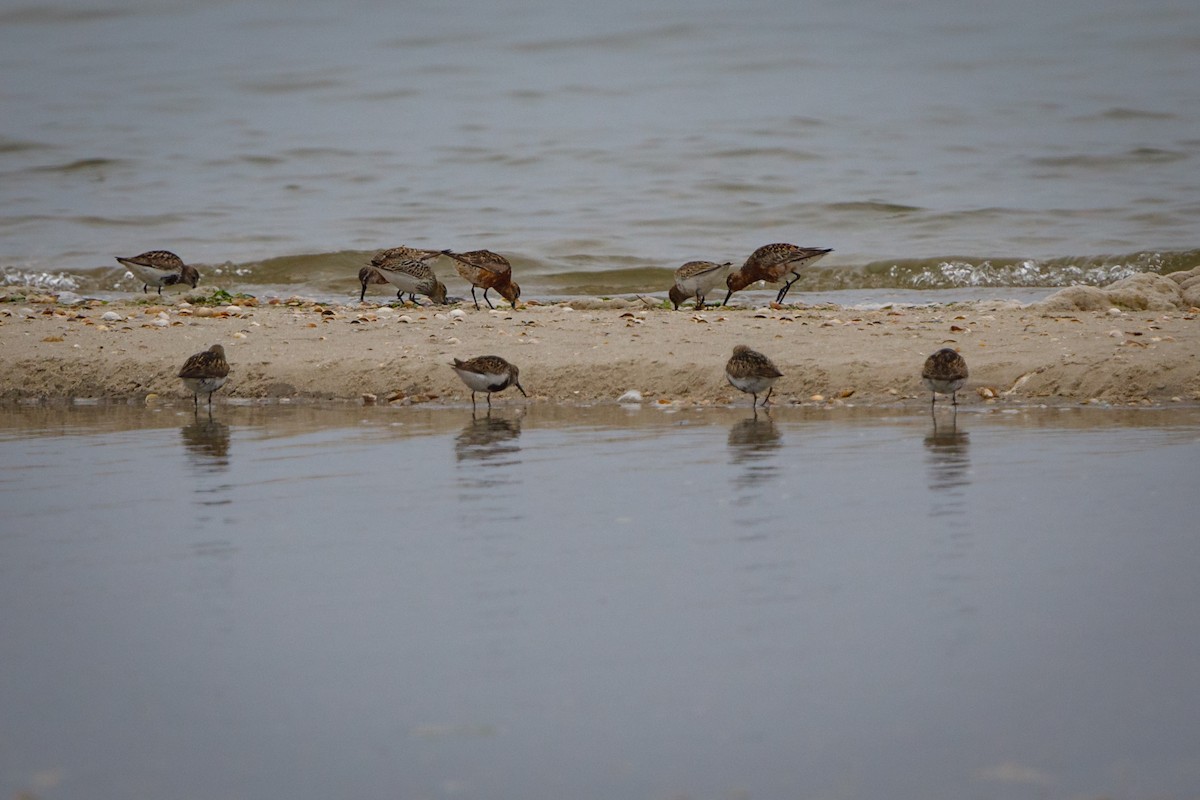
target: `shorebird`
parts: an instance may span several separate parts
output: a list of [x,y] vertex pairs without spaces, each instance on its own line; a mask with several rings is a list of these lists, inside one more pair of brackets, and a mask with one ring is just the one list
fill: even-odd
[[427,295],[436,304],[446,304],[446,287],[438,280],[431,267],[424,260],[401,257],[396,259],[380,261],[360,270],[359,277],[362,288],[360,295],[360,302],[364,300],[366,287],[370,283],[388,282],[397,287],[397,298],[401,298],[406,291],[415,304],[415,294]]
[[733,265],[730,261],[720,264],[707,261],[690,261],[676,269],[674,275],[675,282],[669,291],[669,298],[677,311],[682,302],[694,297],[696,299],[695,310],[703,310],[707,293],[720,283],[725,276],[725,271]]
[[200,277],[198,271],[193,267],[184,263],[180,257],[172,252],[164,250],[154,250],[145,252],[133,257],[115,257],[118,262],[125,266],[139,279],[144,280],[143,292],[147,293],[149,285],[156,285],[160,296],[163,287],[181,284],[188,284],[195,289]]
[[[365,292],[368,285],[394,283],[383,272],[392,268],[398,263],[407,260],[422,262],[428,265],[442,255],[443,251],[414,248],[403,246],[397,246],[376,252],[371,259],[370,265],[359,270],[359,279],[362,289],[360,296],[360,302],[365,299]],[[415,293],[409,291],[409,301],[416,303]]]
[[374,266],[379,266],[398,259],[411,259],[431,262],[446,252],[444,251],[415,248],[404,246],[396,246],[391,248],[383,249],[374,254],[370,263]]
[[757,395],[762,392],[767,393],[761,406],[767,407],[775,381],[783,375],[768,357],[743,345],[737,345],[725,368],[727,379],[731,385],[743,392],[752,394],[752,407],[758,406]]
[[475,392],[486,392],[489,411],[491,407],[490,400],[490,393],[499,392],[514,384],[524,397],[528,395],[518,381],[519,371],[517,366],[498,356],[488,355],[472,358],[463,362],[456,358],[451,366],[470,390],[473,410],[475,409]]
[[760,280],[772,283],[783,281],[788,274],[792,276],[778,292],[775,302],[781,303],[793,283],[800,277],[799,268],[815,262],[833,250],[826,248],[805,248],[785,243],[777,243],[763,246],[755,250],[740,269],[729,274],[726,281],[728,289],[728,293],[722,305],[728,302],[732,294]]
[[931,391],[931,408],[936,404],[936,393],[951,394],[953,406],[957,406],[956,393],[964,384],[969,374],[965,358],[952,348],[942,348],[928,357],[923,365],[922,378],[925,384]]
[[363,290],[360,295],[360,303],[365,299],[365,290],[368,285],[376,285],[387,284],[388,280],[382,275],[378,269],[372,266],[363,266],[358,273],[358,278]]
[[488,250],[481,250],[457,253],[448,250],[442,252],[455,261],[455,268],[459,275],[471,285],[472,298],[476,309],[480,308],[475,292],[476,287],[483,287],[483,298],[490,308],[495,308],[488,297],[488,290],[494,289],[509,302],[514,310],[520,294],[520,286],[512,280],[512,270],[510,262],[503,256]]
[[223,346],[215,343],[208,350],[197,353],[188,358],[178,374],[186,387],[194,396],[194,406],[198,408],[198,394],[208,393],[208,404],[211,408],[212,394],[225,383],[230,369],[226,360]]

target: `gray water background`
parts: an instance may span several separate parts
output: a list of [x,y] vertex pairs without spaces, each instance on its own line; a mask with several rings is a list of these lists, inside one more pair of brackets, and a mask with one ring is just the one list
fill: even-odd
[[468,410],[218,405],[211,418],[182,407],[0,408],[0,796],[45,798],[639,798],[1195,798],[1200,779],[1195,733],[1200,727],[1200,548],[1194,504],[1200,436],[1197,410],[1040,409],[932,417],[907,410],[681,410],[500,405],[488,419]]
[[1200,5],[1177,0],[1042,3],[1026,0],[981,4],[755,0],[733,4],[700,0],[664,3],[376,2],[65,0],[0,6],[0,268],[6,283],[93,292],[138,290],[111,257],[164,246],[203,266],[204,286],[350,296],[364,255],[393,243],[505,252],[534,293],[643,291],[664,286],[673,268],[696,257],[740,263],[759,244],[779,240],[836,249],[796,291],[891,287],[905,289],[1105,283],[1136,271],[1190,268],[1200,261],[1195,187],[1200,180]]

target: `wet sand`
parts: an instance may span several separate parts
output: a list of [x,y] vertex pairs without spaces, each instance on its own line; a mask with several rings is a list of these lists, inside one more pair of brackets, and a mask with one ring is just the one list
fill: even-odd
[[726,383],[722,367],[736,344],[746,344],[770,356],[784,373],[773,398],[778,404],[918,404],[930,400],[918,377],[925,356],[942,347],[955,347],[965,356],[972,374],[959,398],[961,403],[1094,403],[1163,405],[1200,402],[1200,311],[1183,301],[1160,302],[1156,293],[1167,278],[1147,275],[1149,288],[1133,298],[1101,290],[1065,291],[1033,305],[993,301],[864,311],[834,306],[755,306],[769,296],[763,292],[736,295],[741,307],[672,311],[637,299],[587,300],[477,311],[470,305],[392,308],[375,302],[326,305],[297,299],[214,307],[193,306],[180,296],[66,306],[33,297],[0,304],[0,398],[11,401],[95,398],[173,402],[189,399],[176,375],[185,358],[215,343],[224,344],[233,372],[217,398],[335,400],[444,404],[469,402],[469,393],[448,366],[451,359],[496,353],[519,365],[528,401],[514,391],[495,397],[496,403],[586,403],[611,401],[635,389],[646,403],[716,405],[750,402]]

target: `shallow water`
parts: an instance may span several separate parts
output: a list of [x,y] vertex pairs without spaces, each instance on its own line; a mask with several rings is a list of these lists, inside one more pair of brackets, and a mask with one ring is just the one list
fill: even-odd
[[1189,268],[1197,262],[1195,185],[1200,147],[1200,82],[1195,81],[1200,5],[1172,0],[1060,4],[868,3],[680,0],[652,5],[621,0],[580,8],[540,0],[440,3],[188,2],[65,0],[0,9],[4,125],[0,138],[0,280],[88,292],[138,290],[112,257],[164,246],[203,266],[204,287],[349,296],[365,254],[392,244],[494,250],[510,255],[528,293],[547,295],[663,290],[673,267],[695,258],[739,261],[771,240],[834,248],[795,291],[890,287],[911,289],[1104,283],[1135,271]]
[[0,409],[0,661],[0,794],[61,798],[354,797],[896,798],[1193,797],[1200,778],[1194,743],[1200,712],[1194,667],[1200,657],[1200,547],[1193,502],[1200,452],[1200,411],[1039,410],[930,416],[908,412],[717,409],[663,413],[653,409],[528,407],[499,402],[490,419],[467,410],[218,406],[210,417],[177,408],[83,407]]

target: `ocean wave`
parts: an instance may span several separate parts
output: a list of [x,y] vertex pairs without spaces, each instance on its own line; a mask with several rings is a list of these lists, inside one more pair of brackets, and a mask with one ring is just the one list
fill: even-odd
[[1040,157],[1030,159],[1030,163],[1039,167],[1062,168],[1109,169],[1152,164],[1167,164],[1189,159],[1189,153],[1157,148],[1143,147],[1123,152],[1099,155],[1087,153],[1075,153],[1062,156]]
[[1141,252],[1129,254],[1074,257],[1041,260],[1029,259],[968,259],[956,258],[894,263],[878,262],[865,267],[866,274],[883,276],[880,285],[898,288],[933,289],[976,287],[1053,287],[1077,285],[1103,286],[1141,272],[1166,273],[1190,268],[1200,261],[1200,250],[1179,253]]
[[[1189,269],[1200,264],[1200,249],[1181,251],[1155,251],[1042,259],[958,256],[937,258],[880,260],[865,264],[819,264],[806,268],[794,286],[793,292],[822,292],[877,289],[922,290],[1020,288],[1049,288],[1076,285],[1102,286],[1140,272],[1167,273]],[[610,295],[665,292],[672,282],[675,265],[658,265],[633,255],[598,256],[581,254],[548,259],[521,253],[506,253],[526,296]],[[197,264],[203,284],[254,293],[267,290],[326,296],[357,292],[357,271],[369,261],[374,251],[347,250],[332,252],[289,255],[245,263]],[[83,291],[110,291],[133,286],[120,269],[108,266],[74,272],[35,271],[5,266],[3,284]],[[435,269],[454,291],[459,280],[452,266],[444,261],[435,263]]]
[[28,171],[38,173],[59,173],[100,172],[112,168],[129,166],[130,162],[122,159],[95,157],[76,159],[68,162],[30,167]]
[[72,291],[79,289],[82,281],[81,276],[61,272],[55,273],[22,270],[15,267],[6,266],[0,269],[0,285],[24,288],[47,293],[53,292]]

